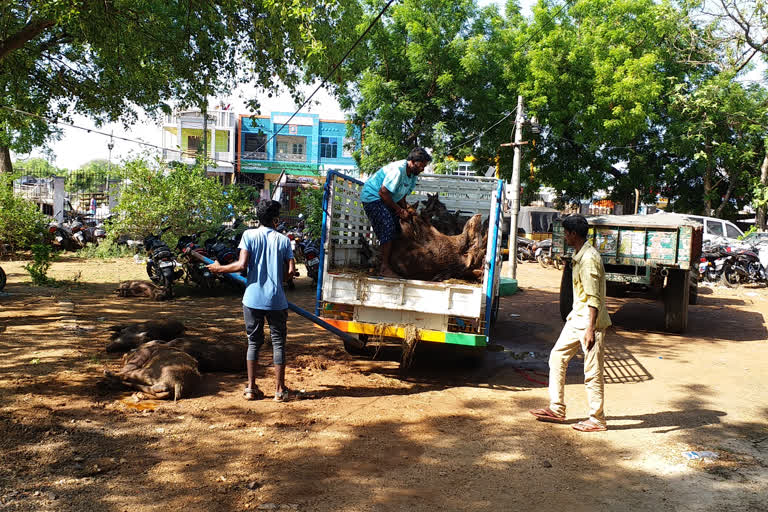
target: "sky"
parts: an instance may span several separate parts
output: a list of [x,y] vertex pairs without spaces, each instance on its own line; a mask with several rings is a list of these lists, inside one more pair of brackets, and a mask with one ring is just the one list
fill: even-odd
[[[94,159],[108,159],[110,155],[108,147],[110,137],[81,129],[62,127],[62,136],[60,140],[51,142],[49,146],[52,155],[51,162],[58,168],[75,169]],[[74,125],[129,139],[141,141],[158,146],[162,145],[161,126],[145,117],[126,130],[121,123],[109,124],[98,128],[88,117],[76,116],[73,121]],[[293,112],[298,107],[288,94],[280,94],[272,98],[268,98],[251,87],[241,87],[230,96],[212,99],[210,103],[215,104],[220,100],[225,104],[230,104],[233,111],[239,114],[249,113],[245,106],[246,99],[256,96],[261,100],[262,114],[273,112]],[[336,100],[322,88],[313,98],[311,104],[303,108],[300,112],[320,114],[322,118],[341,119],[345,117]],[[115,139],[111,154],[111,162],[119,162],[131,156],[151,149],[136,143]],[[42,157],[48,159],[49,155],[37,151],[30,154],[12,154],[13,160],[35,157]],[[538,0],[521,0],[522,11],[525,16],[531,15],[531,7]],[[480,6],[495,4],[503,11],[506,0],[477,0]],[[314,84],[305,88],[305,95],[309,95],[319,84]],[[752,79],[760,79],[759,73]]]

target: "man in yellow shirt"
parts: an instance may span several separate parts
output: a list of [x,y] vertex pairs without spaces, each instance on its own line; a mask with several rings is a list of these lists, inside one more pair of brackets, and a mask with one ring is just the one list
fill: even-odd
[[565,242],[575,250],[572,262],[573,308],[559,337],[550,355],[549,364],[550,369],[549,384],[550,403],[548,407],[529,411],[539,420],[557,423],[565,423],[564,387],[567,365],[580,346],[584,354],[584,375],[590,415],[588,420],[574,424],[572,428],[584,432],[603,431],[607,429],[604,411],[604,350],[605,330],[612,324],[606,309],[606,284],[605,273],[600,254],[587,240],[589,225],[582,215],[572,215],[562,220]]

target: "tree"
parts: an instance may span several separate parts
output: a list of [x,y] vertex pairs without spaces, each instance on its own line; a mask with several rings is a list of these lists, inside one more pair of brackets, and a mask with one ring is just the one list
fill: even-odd
[[0,244],[10,245],[13,251],[30,248],[33,244],[41,242],[49,218],[41,212],[38,206],[34,203],[14,194],[12,183],[14,179],[18,179],[21,174],[0,174]]
[[241,187],[221,184],[217,179],[206,176],[202,163],[192,166],[180,164],[176,165],[159,162],[155,165],[144,159],[136,159],[125,163],[122,173],[126,178],[122,186],[118,203],[115,210],[117,220],[110,223],[109,235],[115,237],[126,233],[142,238],[163,228],[168,228],[165,238],[171,241],[171,247],[179,237],[201,231],[213,231],[233,216],[246,220],[250,218],[253,204],[250,196]]
[[[405,0],[392,6],[359,51],[354,54],[344,69],[344,77],[349,81],[337,84],[343,108],[354,109],[353,123],[365,127],[363,135],[365,146],[359,157],[359,165],[364,172],[372,172],[388,161],[403,158],[412,147],[418,145],[433,147],[437,161],[449,155],[461,158],[471,153],[471,145],[452,150],[453,146],[476,134],[475,129],[496,122],[505,112],[499,109],[510,95],[506,84],[498,71],[500,63],[494,60],[499,54],[493,47],[504,43],[497,35],[504,22],[494,6],[479,10],[473,0]],[[481,144],[489,148],[485,153],[492,158],[504,132],[499,131],[482,140]]]
[[293,91],[302,79],[309,80],[329,69],[328,61],[338,58],[353,35],[352,24],[358,17],[357,4],[351,0],[327,0],[254,2],[246,0],[190,0],[186,2],[113,0],[107,3],[101,0],[0,0],[0,104],[9,108],[0,108],[0,172],[11,170],[10,151],[28,152],[58,133],[54,122],[70,119],[72,114],[84,114],[100,122],[121,120],[129,124],[143,108],[153,114],[170,111],[171,101],[183,105],[205,105],[208,96],[228,91],[237,83],[248,82],[264,88],[274,88],[281,82]]

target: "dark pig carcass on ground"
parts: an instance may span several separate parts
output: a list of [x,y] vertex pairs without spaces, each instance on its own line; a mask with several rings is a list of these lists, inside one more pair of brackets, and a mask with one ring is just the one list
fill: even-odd
[[154,340],[168,341],[181,336],[184,332],[185,328],[183,324],[176,320],[166,320],[162,321],[150,321],[134,324],[123,324],[110,327],[109,330],[113,331],[110,337],[111,341],[106,346],[107,353],[122,352],[126,352],[135,348],[144,343]]
[[162,399],[173,397],[174,401],[193,390],[200,383],[200,375],[197,362],[192,356],[174,347],[170,347],[162,341],[152,341],[141,345],[138,349],[123,356],[123,367],[117,372],[105,371],[105,377],[108,383],[123,385],[143,392],[154,397]]
[[245,370],[247,347],[246,342],[207,342],[203,340],[190,338],[179,338],[169,341],[168,346],[182,351],[190,355],[197,360],[199,372],[240,372]]

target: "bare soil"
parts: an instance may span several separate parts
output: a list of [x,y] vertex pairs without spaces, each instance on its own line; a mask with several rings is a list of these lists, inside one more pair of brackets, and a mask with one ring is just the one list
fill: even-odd
[[[120,280],[146,278],[143,267],[130,260],[102,261],[65,257],[53,265],[50,276],[74,281],[60,288],[33,287],[20,262],[1,262],[9,279],[0,306],[0,510],[68,511],[265,510],[338,511],[634,510],[715,511],[768,510],[768,330],[768,292],[765,288],[702,288],[699,305],[690,307],[690,328],[684,336],[664,334],[662,303],[636,297],[609,300],[614,326],[608,335],[606,404],[610,430],[586,435],[567,426],[536,422],[526,411],[547,404],[547,355],[562,325],[558,311],[559,272],[528,263],[519,267],[520,294],[503,299],[490,350],[478,357],[441,347],[418,346],[411,369],[403,376],[399,372],[397,351],[384,349],[376,360],[347,355],[338,339],[295,314],[289,316],[287,384],[306,391],[307,399],[285,403],[242,400],[244,375],[204,374],[204,385],[195,395],[177,402],[138,399],[137,395],[106,390],[98,384],[104,370],[119,368],[119,357],[104,353],[109,324],[163,318],[181,318],[193,335],[222,340],[244,339],[239,292],[225,288],[208,297],[187,286],[178,287],[178,298],[168,302],[116,297],[113,292]],[[569,419],[583,420],[586,408],[580,360],[573,360],[566,391]],[[314,311],[314,287],[302,276],[288,300]],[[264,347],[258,385],[272,395],[271,349]],[[682,452],[705,449],[719,454],[716,460],[687,461]]]

